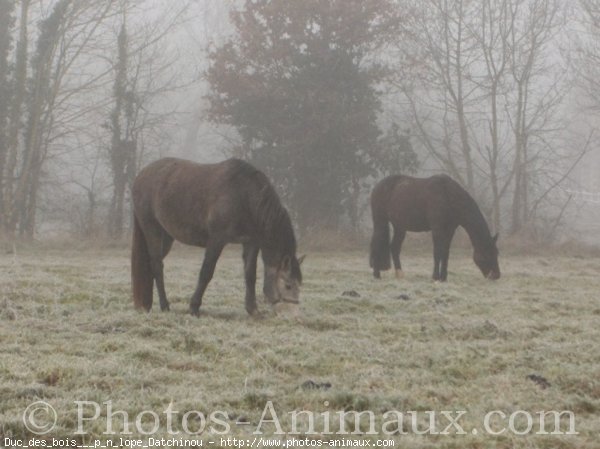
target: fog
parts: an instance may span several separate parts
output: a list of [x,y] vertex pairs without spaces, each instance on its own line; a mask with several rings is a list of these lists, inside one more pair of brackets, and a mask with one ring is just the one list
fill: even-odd
[[345,0],[316,1],[118,0],[0,0],[0,239],[6,242],[49,239],[59,236],[82,239],[122,239],[130,233],[130,187],[139,169],[160,157],[176,156],[207,164],[235,156],[245,159],[266,173],[289,210],[301,239],[323,232],[360,238],[372,232],[368,198],[374,183],[395,172],[423,176],[446,172],[475,197],[493,231],[508,239],[545,245],[574,240],[600,245],[600,157],[597,134],[600,99],[600,3],[596,0],[485,0],[481,1]]

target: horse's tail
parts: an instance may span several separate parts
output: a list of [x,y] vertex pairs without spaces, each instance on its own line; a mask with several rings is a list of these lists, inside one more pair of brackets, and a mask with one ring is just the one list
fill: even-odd
[[146,240],[138,221],[134,214],[134,220],[132,243],[131,266],[131,271],[134,308],[139,309],[143,308],[147,311],[151,310],[153,297],[153,285],[154,279],[152,273],[150,258]]
[[390,233],[388,215],[386,208],[388,192],[382,182],[375,187],[371,196],[371,205],[373,224],[373,233],[370,248],[370,266],[376,271],[385,270],[389,269],[391,265],[390,242]]
[[390,256],[390,234],[389,225],[387,221],[374,221],[373,235],[371,240],[370,257],[370,266],[377,271],[389,269],[391,265]]

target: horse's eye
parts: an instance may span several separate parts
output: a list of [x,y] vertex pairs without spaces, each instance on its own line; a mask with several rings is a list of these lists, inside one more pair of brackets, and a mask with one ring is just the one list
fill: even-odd
[[293,287],[289,284],[286,284],[285,286],[286,290],[291,290],[292,288]]

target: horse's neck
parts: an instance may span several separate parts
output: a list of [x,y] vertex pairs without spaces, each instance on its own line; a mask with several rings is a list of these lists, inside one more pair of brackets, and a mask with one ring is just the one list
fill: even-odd
[[261,252],[263,253],[265,262],[271,265],[278,265],[285,255],[294,255],[296,242],[291,225],[288,220],[283,219],[277,223],[277,226],[270,228],[266,228],[262,230],[262,236],[260,237],[261,245]]
[[265,243],[260,248],[262,255],[264,261],[266,265],[273,266],[277,266],[280,262],[283,257],[280,250],[271,244]]
[[491,237],[490,232],[484,217],[479,208],[473,199],[469,198],[464,210],[463,217],[461,224],[467,233],[474,248],[478,248],[483,246],[488,242]]

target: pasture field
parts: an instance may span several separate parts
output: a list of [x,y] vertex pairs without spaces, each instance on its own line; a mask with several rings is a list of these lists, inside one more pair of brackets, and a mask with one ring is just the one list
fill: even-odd
[[[151,314],[133,311],[130,294],[128,250],[29,250],[0,257],[0,447],[10,438],[72,439],[78,444],[92,444],[98,439],[137,438],[154,429],[154,412],[160,418],[153,438],[167,438],[207,425],[202,437],[205,447],[233,447],[220,438],[234,437],[252,442],[261,417],[272,419],[274,410],[284,431],[291,432],[292,411],[313,411],[316,421],[308,442],[339,438],[335,433],[345,426],[347,437],[373,445],[393,442],[396,448],[600,448],[600,257],[500,255],[502,278],[496,282],[485,281],[464,250],[458,249],[451,253],[449,282],[442,284],[430,281],[431,253],[414,251],[402,255],[406,278],[398,282],[389,271],[381,281],[372,280],[365,252],[310,252],[304,264],[300,310],[276,314],[260,300],[261,318],[248,317],[244,309],[241,249],[233,246],[224,253],[205,296],[199,319],[186,314],[200,264],[202,250],[176,247],[165,261],[165,280],[172,311],[161,314],[156,298]],[[33,434],[22,418],[28,406],[42,399],[56,410],[56,425],[45,435]],[[546,418],[546,434],[539,434],[539,411],[572,411],[576,434],[569,435],[569,418],[564,414],[556,435],[553,418]],[[377,434],[351,435],[350,431],[369,431],[368,413],[362,414],[358,429],[351,414],[340,424],[338,411],[372,411]],[[393,425],[381,432],[391,410],[404,413],[402,432],[393,434]],[[465,411],[458,422],[464,433],[452,425],[447,435],[439,434],[450,422],[441,412]],[[417,435],[410,419],[417,417],[416,430],[428,429],[429,411],[435,412],[436,430],[425,435]],[[261,424],[264,438],[280,438],[273,422]],[[108,407],[127,414],[130,434],[124,433],[122,413],[107,419]],[[214,431],[229,430],[225,435],[209,434],[211,412],[219,411]],[[296,420],[299,432],[309,429],[308,412]],[[330,416],[330,435],[323,435],[325,416]],[[43,410],[30,422],[42,428]],[[488,428],[499,435],[487,433],[483,418],[492,411]],[[79,404],[84,421],[79,422],[77,401],[91,401]],[[527,415],[532,417],[532,430],[527,433]],[[168,409],[173,413],[171,427],[167,421]],[[516,433],[508,428],[511,415]],[[262,266],[259,262],[259,293]]]

